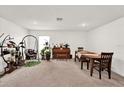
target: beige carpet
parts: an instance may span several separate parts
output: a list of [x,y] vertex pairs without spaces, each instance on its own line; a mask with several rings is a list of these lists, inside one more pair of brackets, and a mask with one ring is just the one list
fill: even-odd
[[77,87],[86,86],[95,87],[95,86],[99,87],[103,86],[104,87],[111,86],[109,87],[116,86],[124,86],[124,78],[114,73],[112,73],[112,79],[108,79],[108,77],[107,73],[103,72],[102,75],[102,80],[99,80],[98,76],[98,72],[94,72],[93,77],[90,77],[88,69],[87,71],[85,66],[83,71],[82,69],[81,71],[80,66],[80,62],[73,62],[73,60],[63,61],[65,60],[51,60],[51,62],[41,62],[41,64],[31,67],[22,67],[9,74],[7,74],[1,78],[0,79],[0,86],[9,87],[45,87],[61,87],[59,86],[65,87],[69,87],[73,86]]

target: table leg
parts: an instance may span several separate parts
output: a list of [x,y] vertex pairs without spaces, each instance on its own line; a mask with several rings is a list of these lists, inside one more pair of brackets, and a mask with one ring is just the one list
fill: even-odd
[[100,61],[99,70],[99,79],[101,79],[101,69],[102,71],[101,67],[101,63]]
[[83,62],[81,60],[81,69],[83,69]]
[[91,64],[90,75],[91,77],[93,73],[93,64],[94,60],[92,59],[90,59]]
[[89,71],[89,62],[87,62],[87,68]]

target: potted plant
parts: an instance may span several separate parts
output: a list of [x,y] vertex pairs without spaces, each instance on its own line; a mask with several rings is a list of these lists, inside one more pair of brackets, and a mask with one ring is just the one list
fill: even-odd
[[64,48],[68,48],[69,45],[67,44],[63,45],[66,47]]
[[46,57],[46,60],[49,61],[50,59],[51,53],[50,48],[46,48],[44,52]]
[[45,53],[44,53],[46,49],[44,47],[41,51],[41,53],[40,53],[42,57],[42,60],[46,59],[44,57]]

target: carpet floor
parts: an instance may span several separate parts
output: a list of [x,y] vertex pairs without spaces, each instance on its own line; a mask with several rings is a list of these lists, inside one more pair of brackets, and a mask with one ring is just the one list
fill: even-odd
[[98,72],[94,71],[93,77],[90,76],[90,71],[86,69],[85,65],[83,70],[80,69],[80,62],[75,62],[72,60],[66,60],[68,61],[62,60],[51,60],[51,62],[47,62],[43,61],[39,64],[32,67],[22,67],[9,74],[7,74],[1,78],[0,79],[0,86],[3,87],[120,87],[124,86],[124,77],[122,77],[117,74],[113,72],[112,73],[112,79],[108,79],[108,74],[105,72],[102,73],[102,79],[100,80],[98,76]]

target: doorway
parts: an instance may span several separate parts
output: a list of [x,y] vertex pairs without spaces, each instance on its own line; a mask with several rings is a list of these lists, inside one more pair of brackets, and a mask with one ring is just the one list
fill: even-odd
[[48,36],[39,36],[39,54],[41,51],[45,46],[45,45],[47,41],[49,45],[50,37]]

